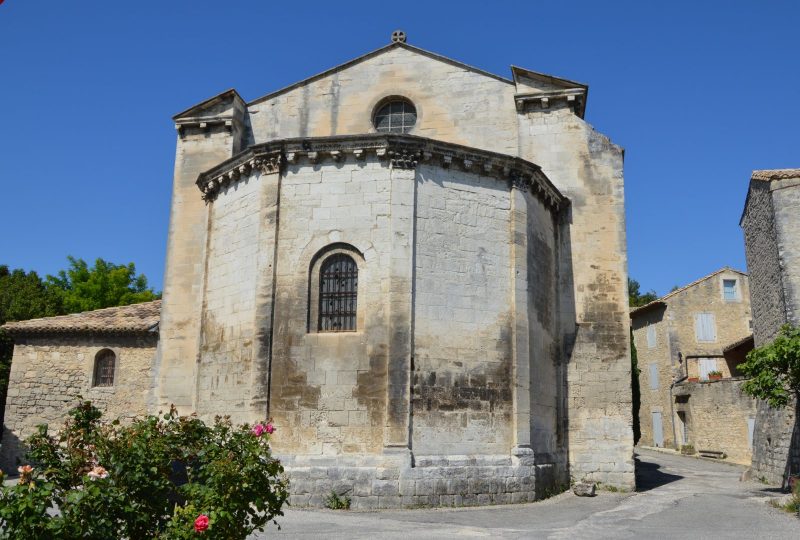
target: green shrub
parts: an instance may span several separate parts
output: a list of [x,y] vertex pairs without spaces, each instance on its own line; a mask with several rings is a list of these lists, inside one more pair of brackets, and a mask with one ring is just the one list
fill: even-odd
[[102,422],[100,411],[87,401],[72,409],[63,429],[56,436],[49,434],[47,426],[40,426],[37,434],[27,440],[32,466],[21,467],[18,485],[0,488],[0,538],[97,538],[148,538],[171,539],[197,538],[201,532],[205,538],[244,539],[255,530],[261,530],[278,515],[288,496],[287,485],[280,462],[271,457],[269,443],[270,424],[233,426],[228,418],[217,418],[211,426],[194,417],[180,417],[174,409],[162,416],[142,417],[127,425]]
[[330,509],[338,510],[341,509],[346,510],[350,509],[351,503],[351,499],[346,496],[340,497],[332,490],[330,494],[325,500],[325,506]]

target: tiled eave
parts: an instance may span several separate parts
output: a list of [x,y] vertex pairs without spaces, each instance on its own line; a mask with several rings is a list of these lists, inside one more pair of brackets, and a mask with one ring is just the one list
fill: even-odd
[[288,164],[298,163],[302,160],[312,163],[355,161],[363,160],[369,155],[375,155],[393,168],[414,169],[420,163],[435,164],[444,168],[454,168],[496,178],[500,181],[508,182],[515,188],[528,190],[548,207],[557,211],[569,202],[550,181],[537,165],[517,157],[411,135],[379,134],[366,135],[284,139],[252,146],[239,154],[207,171],[200,174],[196,182],[205,200],[213,200],[221,188],[236,182],[243,176],[248,176],[254,169],[266,174],[279,172]]

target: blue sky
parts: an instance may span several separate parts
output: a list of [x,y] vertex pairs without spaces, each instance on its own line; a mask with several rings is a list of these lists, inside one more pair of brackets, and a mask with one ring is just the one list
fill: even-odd
[[476,2],[267,2],[178,0],[125,2],[4,0],[0,8],[0,95],[5,106],[0,124],[0,208],[4,230],[0,236],[0,263],[51,274],[65,266],[67,255],[135,263],[158,290],[162,285],[175,141],[171,115],[232,86],[248,101],[386,44],[393,29],[404,28],[412,44],[504,76],[512,64],[587,83],[590,87],[586,120],[626,149],[625,171],[630,275],[660,294],[725,265],[745,269],[742,236],[738,223],[751,170],[800,166],[798,143],[800,76],[797,30],[800,25],[800,3],[787,1],[651,2],[578,1]]

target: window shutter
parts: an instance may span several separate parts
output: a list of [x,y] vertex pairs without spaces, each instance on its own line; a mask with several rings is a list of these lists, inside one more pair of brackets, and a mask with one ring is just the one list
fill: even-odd
[[656,363],[649,364],[650,380],[650,389],[658,389],[659,386],[658,367]]
[[647,330],[647,342],[648,348],[656,348],[656,330],[654,325],[648,325]]
[[706,342],[711,342],[716,341],[716,331],[714,314],[710,313],[700,313],[695,315],[695,329],[697,341]]

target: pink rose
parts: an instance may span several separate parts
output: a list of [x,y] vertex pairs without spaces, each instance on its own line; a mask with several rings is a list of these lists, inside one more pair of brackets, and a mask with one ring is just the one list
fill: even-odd
[[18,471],[20,475],[19,484],[23,484],[27,483],[31,481],[34,469],[29,465],[26,465],[18,467]]
[[274,433],[275,429],[272,423],[268,423],[267,425],[266,423],[265,429],[266,433],[270,434]]
[[252,433],[257,437],[259,437],[264,433],[265,429],[264,425],[259,423],[260,424],[255,424],[251,430]]
[[103,466],[96,466],[89,472],[86,474],[93,480],[104,479],[108,477],[109,475],[107,471]]
[[209,526],[209,519],[207,515],[201,514],[196,519],[194,523],[194,527],[196,532],[201,533],[207,530]]

